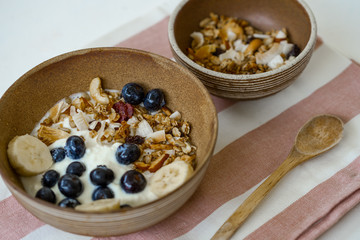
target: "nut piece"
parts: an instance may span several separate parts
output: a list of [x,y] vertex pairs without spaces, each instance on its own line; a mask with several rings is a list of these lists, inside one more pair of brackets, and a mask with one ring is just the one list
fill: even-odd
[[134,162],[134,164],[135,168],[141,171],[145,171],[148,170],[148,169],[150,165],[150,164],[142,162]]
[[169,156],[169,154],[164,154],[162,155],[152,162],[149,168],[148,169],[150,173],[151,171],[151,173],[155,172],[162,167],[162,166],[165,161]]
[[67,138],[71,135],[70,134],[64,131],[50,127],[45,126],[41,126],[39,130],[38,131],[38,138],[47,145],[49,146],[50,145],[56,141],[63,138]]
[[262,40],[258,39],[256,39],[252,40],[249,44],[249,45],[246,49],[244,53],[246,55],[254,53],[262,44],[263,43]]
[[98,77],[92,80],[90,84],[90,94],[91,96],[97,103],[102,104],[109,104],[109,99],[108,95],[104,92],[101,86],[101,79]]

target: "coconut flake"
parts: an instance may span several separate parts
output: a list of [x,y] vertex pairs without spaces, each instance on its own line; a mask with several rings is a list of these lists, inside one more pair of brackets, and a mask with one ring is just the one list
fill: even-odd
[[105,122],[101,121],[100,124],[101,122],[101,126],[99,130],[98,131],[98,135],[96,139],[96,142],[100,144],[101,144],[101,139],[104,134],[105,128],[105,124],[106,126]]
[[238,40],[234,41],[234,47],[235,51],[237,51],[244,52],[248,46],[248,44],[245,45],[239,38]]
[[64,101],[66,100],[62,100],[59,102],[49,110],[49,116],[52,120],[54,123],[58,122],[59,118],[61,113],[65,112],[70,105],[69,104]]
[[268,64],[269,67],[273,69],[274,69],[282,65],[284,62],[283,58],[279,55],[276,55]]
[[282,48],[279,43],[274,43],[272,47],[267,51],[263,53],[260,53],[256,54],[256,63],[259,64],[267,64],[277,55],[278,55],[282,53]]
[[165,150],[164,152],[165,154],[169,154],[171,156],[175,155],[175,150],[173,149],[169,150]]
[[169,117],[171,119],[180,120],[181,119],[181,115],[179,111],[176,111],[172,113]]
[[77,113],[76,110],[71,111],[73,110],[71,108],[70,115],[71,115],[74,122],[76,126],[79,130],[79,131],[83,131],[88,130],[89,127],[88,120],[87,116],[80,110],[79,109]]
[[138,135],[142,137],[146,137],[151,134],[153,133],[153,131],[149,123],[148,123],[145,119],[141,121],[138,125],[138,127],[136,131],[136,135]]
[[198,48],[202,46],[204,43],[204,37],[202,33],[200,32],[194,32],[189,36],[192,37],[194,40],[194,46],[195,44],[194,48]]
[[239,64],[242,60],[241,56],[238,52],[233,49],[230,49],[226,51],[226,52],[219,55],[219,60],[222,61],[226,59],[230,59],[234,61],[235,63]]
[[159,142],[166,141],[165,132],[165,130],[160,130],[155,132],[154,132],[150,134],[148,134],[147,139],[150,139],[154,142]]
[[285,56],[286,55],[294,48],[294,44],[289,43],[285,40],[280,42],[280,46],[282,47],[282,52]]
[[139,122],[139,120],[134,116],[132,116],[127,122],[127,124],[132,125],[133,125]]
[[270,38],[270,36],[265,34],[254,33],[253,36],[254,38],[265,39]]
[[287,36],[286,35],[283,31],[279,30],[275,38],[278,39],[286,39]]
[[228,39],[230,42],[235,40],[237,37],[236,33],[235,33],[229,29],[227,31],[227,35]]
[[97,125],[100,121],[99,121],[95,120],[97,121],[92,121],[89,125],[89,129],[94,130]]

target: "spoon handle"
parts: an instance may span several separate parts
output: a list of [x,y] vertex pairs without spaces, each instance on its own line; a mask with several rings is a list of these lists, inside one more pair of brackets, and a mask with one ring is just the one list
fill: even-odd
[[258,188],[245,200],[227,220],[218,230],[215,234],[211,239],[214,240],[225,239],[229,239],[235,232],[243,223],[246,219],[254,210],[270,191],[280,180],[284,176],[292,169],[305,160],[312,156],[307,156],[300,153],[293,147],[288,157]]

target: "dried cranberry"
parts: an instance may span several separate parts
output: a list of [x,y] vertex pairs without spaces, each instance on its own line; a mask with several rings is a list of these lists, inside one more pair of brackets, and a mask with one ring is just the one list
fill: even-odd
[[226,51],[224,51],[224,50],[220,48],[216,48],[215,52],[211,53],[213,54],[211,55],[218,56]]
[[292,49],[287,55],[286,57],[289,58],[291,56],[297,57],[301,52],[301,50],[295,43]]
[[115,103],[112,108],[116,111],[115,112],[119,114],[120,116],[119,120],[118,121],[120,124],[122,121],[126,121],[133,116],[134,112],[134,109],[132,105],[128,103],[125,103],[121,101],[120,101],[116,103]]
[[126,137],[125,142],[128,143],[138,144],[139,145],[144,143],[145,139],[145,138],[138,135],[134,136],[130,136]]

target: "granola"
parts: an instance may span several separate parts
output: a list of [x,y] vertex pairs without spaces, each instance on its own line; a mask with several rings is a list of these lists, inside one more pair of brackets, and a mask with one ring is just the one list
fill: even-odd
[[190,143],[190,124],[181,118],[181,114],[177,111],[173,112],[165,106],[155,113],[149,113],[143,106],[139,105],[134,106],[125,102],[118,92],[110,91],[105,91],[100,89],[104,96],[107,95],[109,100],[107,104],[95,101],[86,93],[82,93],[80,97],[77,97],[71,100],[67,99],[59,102],[50,110],[50,115],[40,123],[41,126],[37,133],[40,140],[49,145],[59,139],[68,137],[70,130],[63,127],[62,120],[68,118],[72,127],[81,130],[90,130],[92,138],[96,139],[100,144],[129,143],[137,143],[142,151],[142,155],[134,164],[134,168],[140,171],[145,171],[148,169],[139,163],[146,161],[149,164],[157,160],[157,156],[170,152],[165,165],[170,163],[175,159],[184,155],[189,156],[192,160],[191,165],[195,167],[196,151],[196,147]]
[[196,63],[205,68],[219,72],[233,74],[253,74],[266,72],[279,67],[285,64],[296,57],[301,52],[297,45],[290,42],[286,29],[274,30],[263,32],[255,28],[246,20],[210,13],[209,17],[205,18],[199,23],[200,31],[194,32],[189,36],[192,38],[191,45],[187,50],[188,57]]
[[[191,125],[183,119],[180,112],[170,110],[165,104],[164,95],[160,89],[150,90],[145,97],[143,90],[140,86],[140,100],[134,92],[139,86],[134,83],[126,84],[121,92],[114,90],[106,90],[101,87],[101,78],[96,78],[91,81],[89,92],[77,93],[62,100],[52,107],[31,134],[39,139],[43,145],[49,149],[53,163],[46,171],[30,175],[23,175],[23,183],[27,192],[36,197],[49,202],[55,203],[62,207],[69,207],[84,211],[98,211],[104,208],[102,199],[113,198],[114,206],[122,205],[139,206],[163,196],[174,190],[191,177],[196,166],[196,148],[191,141],[190,137]],[[127,87],[132,95],[130,99],[123,91]],[[28,149],[17,149],[14,155]],[[94,206],[94,202],[98,202],[99,206]],[[35,147],[32,151],[36,153]]]

